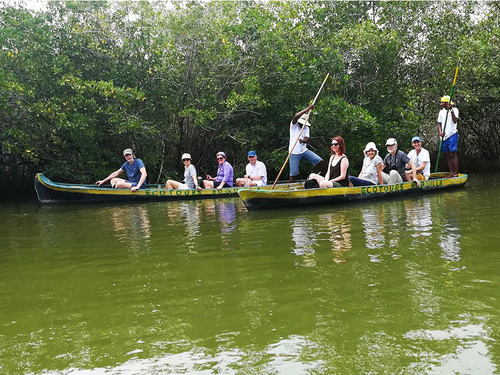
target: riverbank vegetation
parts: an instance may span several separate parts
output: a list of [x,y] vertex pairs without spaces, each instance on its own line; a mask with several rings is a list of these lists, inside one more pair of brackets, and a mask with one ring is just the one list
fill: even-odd
[[316,104],[312,119],[311,148],[325,159],[329,154],[329,139],[338,134],[346,140],[353,173],[361,165],[363,145],[374,140],[383,156],[385,138],[396,137],[403,151],[411,149],[410,138],[418,133],[435,161],[438,147],[437,118],[440,96],[449,94],[458,59],[460,66],[454,100],[461,112],[459,154],[462,170],[493,169],[500,165],[500,91],[500,6],[498,2],[316,2],[312,1],[266,2],[243,1],[227,2],[81,2],[48,2],[46,10],[38,11],[4,5],[0,9],[0,184],[2,194],[32,190],[33,173],[41,170],[54,181],[93,182],[108,175],[123,163],[121,151],[130,146],[147,165],[148,182],[162,183],[168,178],[179,178],[181,154],[189,151],[200,175],[216,171],[215,152],[224,150],[237,173],[243,176],[247,150],[255,150],[268,167],[270,179],[276,176],[288,153],[288,124],[295,113],[310,104],[327,72],[331,74]]

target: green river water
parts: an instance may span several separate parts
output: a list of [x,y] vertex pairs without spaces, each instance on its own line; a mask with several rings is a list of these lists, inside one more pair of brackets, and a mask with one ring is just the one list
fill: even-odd
[[471,175],[465,188],[415,197],[340,205],[248,212],[239,198],[189,202],[162,202],[126,205],[40,205],[36,203],[0,203],[0,374],[410,374],[500,374],[500,201],[498,197],[499,174],[491,175]]

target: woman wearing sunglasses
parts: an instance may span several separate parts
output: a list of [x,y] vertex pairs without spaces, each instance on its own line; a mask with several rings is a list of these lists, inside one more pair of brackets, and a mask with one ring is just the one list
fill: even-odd
[[324,188],[341,187],[341,186],[348,187],[349,185],[348,171],[349,163],[347,156],[345,154],[345,140],[340,136],[332,138],[331,151],[331,156],[328,165],[328,169],[325,177],[314,173],[309,176],[309,179],[315,179],[318,183],[320,188]]
[[233,168],[230,163],[226,162],[226,154],[222,151],[217,153],[216,157],[219,165],[217,171],[217,175],[215,178],[209,175],[207,175],[205,180],[203,180],[204,187],[208,189],[215,189],[219,190],[225,187],[233,187]]
[[168,189],[179,189],[183,190],[188,189],[194,189],[201,190],[201,188],[198,184],[197,174],[196,169],[191,163],[191,155],[188,153],[184,153],[181,159],[183,164],[185,168],[184,175],[184,180],[182,183],[174,180],[167,180],[165,187]]

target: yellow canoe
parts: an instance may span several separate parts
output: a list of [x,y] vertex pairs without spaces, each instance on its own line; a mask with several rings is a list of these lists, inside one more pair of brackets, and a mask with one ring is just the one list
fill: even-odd
[[306,189],[302,186],[295,186],[282,188],[277,185],[274,190],[269,189],[263,190],[244,189],[238,190],[238,194],[242,198],[245,205],[248,210],[255,210],[282,207],[294,207],[312,204],[323,204],[342,203],[367,199],[385,198],[395,196],[424,193],[426,192],[460,187],[464,186],[468,178],[467,174],[461,174],[457,177],[451,178],[445,178],[449,173],[440,172],[431,174],[430,179],[426,181],[421,181],[420,187],[414,182],[406,182],[389,185],[382,185],[346,187]]

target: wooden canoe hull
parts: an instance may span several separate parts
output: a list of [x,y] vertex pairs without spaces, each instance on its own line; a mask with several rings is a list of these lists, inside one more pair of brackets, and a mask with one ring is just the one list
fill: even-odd
[[428,192],[460,187],[464,186],[468,178],[467,174],[459,174],[459,176],[454,178],[444,178],[448,173],[434,173],[428,181],[421,181],[421,186],[419,187],[413,182],[406,182],[390,185],[379,185],[367,186],[305,189],[298,187],[260,191],[255,191],[248,189],[243,189],[238,192],[248,210],[254,210],[284,207],[294,207],[313,204],[331,204],[370,199],[385,198],[415,194],[419,194]]
[[[72,184],[53,182],[41,173],[35,175],[35,188],[38,198],[41,203],[91,202],[156,201],[161,200],[165,201],[221,198],[238,196],[238,190],[243,189],[252,190],[270,189],[272,186],[246,188],[238,187],[218,189],[203,189],[199,191],[192,189],[185,190],[171,189],[166,189],[156,185],[147,185],[146,188],[132,192],[128,189],[114,189],[107,185],[107,187],[97,187],[96,185]],[[286,183],[285,186],[293,186]]]

